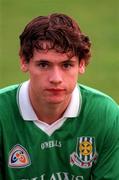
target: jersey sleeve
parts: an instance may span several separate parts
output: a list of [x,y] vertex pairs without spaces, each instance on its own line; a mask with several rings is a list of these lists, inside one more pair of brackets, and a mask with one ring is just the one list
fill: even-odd
[[[102,150],[99,155],[96,166],[94,168],[92,173],[93,175],[93,180],[119,180],[119,108],[117,105],[113,104],[111,106],[110,104],[106,110],[106,115],[104,115],[106,119],[107,125],[106,123],[107,130],[105,134],[106,134],[105,138],[104,139],[103,146]],[[104,131],[104,129],[101,130]]]
[[3,180],[2,175],[2,136],[1,127],[1,123],[0,126],[0,180]]

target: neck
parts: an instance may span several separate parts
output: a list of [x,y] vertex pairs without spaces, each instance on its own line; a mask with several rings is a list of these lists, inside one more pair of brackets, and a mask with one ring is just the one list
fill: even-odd
[[48,124],[52,124],[53,123],[59,119],[61,118],[65,111],[68,106],[69,103],[71,99],[71,97],[68,97],[65,102],[60,103],[56,104],[52,104],[48,103],[50,104],[46,103],[48,104],[44,103],[44,104],[39,102],[39,101],[30,96],[30,100],[33,108],[39,120],[40,120]]
[[[61,105],[62,104],[58,105],[54,105],[45,107],[45,109],[39,107],[38,110],[35,111],[37,115],[38,119],[39,119],[47,123],[47,124],[51,124],[55,122],[56,121],[61,118],[65,111],[68,105],[67,104],[63,105],[65,104]],[[38,113],[41,112],[43,113]]]

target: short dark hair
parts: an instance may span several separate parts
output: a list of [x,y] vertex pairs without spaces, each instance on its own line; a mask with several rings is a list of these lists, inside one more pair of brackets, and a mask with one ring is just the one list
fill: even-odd
[[46,42],[45,50],[54,49],[59,52],[64,53],[66,53],[71,52],[72,56],[77,56],[79,59],[79,61],[84,58],[86,66],[89,62],[89,60],[91,55],[90,46],[91,48],[91,43],[88,36],[81,32],[81,30],[77,23],[70,17],[64,14],[55,13],[47,16],[39,16],[37,17],[27,24],[24,30],[20,36],[20,50],[19,55],[24,57],[28,63],[33,56],[34,50],[44,50],[44,48],[43,43]]

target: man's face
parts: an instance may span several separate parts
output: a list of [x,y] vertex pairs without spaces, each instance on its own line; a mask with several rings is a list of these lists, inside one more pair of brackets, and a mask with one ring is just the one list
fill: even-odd
[[42,105],[51,104],[56,104],[66,102],[71,96],[72,92],[76,85],[79,73],[82,74],[85,69],[85,65],[83,60],[79,65],[79,63],[78,58],[74,56],[70,60],[66,53],[59,53],[54,50],[50,50],[48,51],[36,51],[34,52],[34,56],[31,58],[29,63],[26,63],[24,59],[21,59],[21,69],[24,71],[28,71],[30,76],[30,95],[37,101]]

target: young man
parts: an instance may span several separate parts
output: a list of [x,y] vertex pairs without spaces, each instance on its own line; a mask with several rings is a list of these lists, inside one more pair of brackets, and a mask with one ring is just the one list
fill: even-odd
[[76,22],[66,15],[60,14],[52,14],[49,16],[40,16],[32,20],[25,28],[20,37],[20,52],[21,68],[23,72],[28,72],[30,77],[28,81],[21,84],[12,86],[5,88],[0,91],[0,175],[2,180],[119,180],[119,110],[117,105],[111,98],[104,94],[91,88],[77,84],[78,77],[83,74],[91,56],[90,49],[91,44],[89,38],[81,31]]

